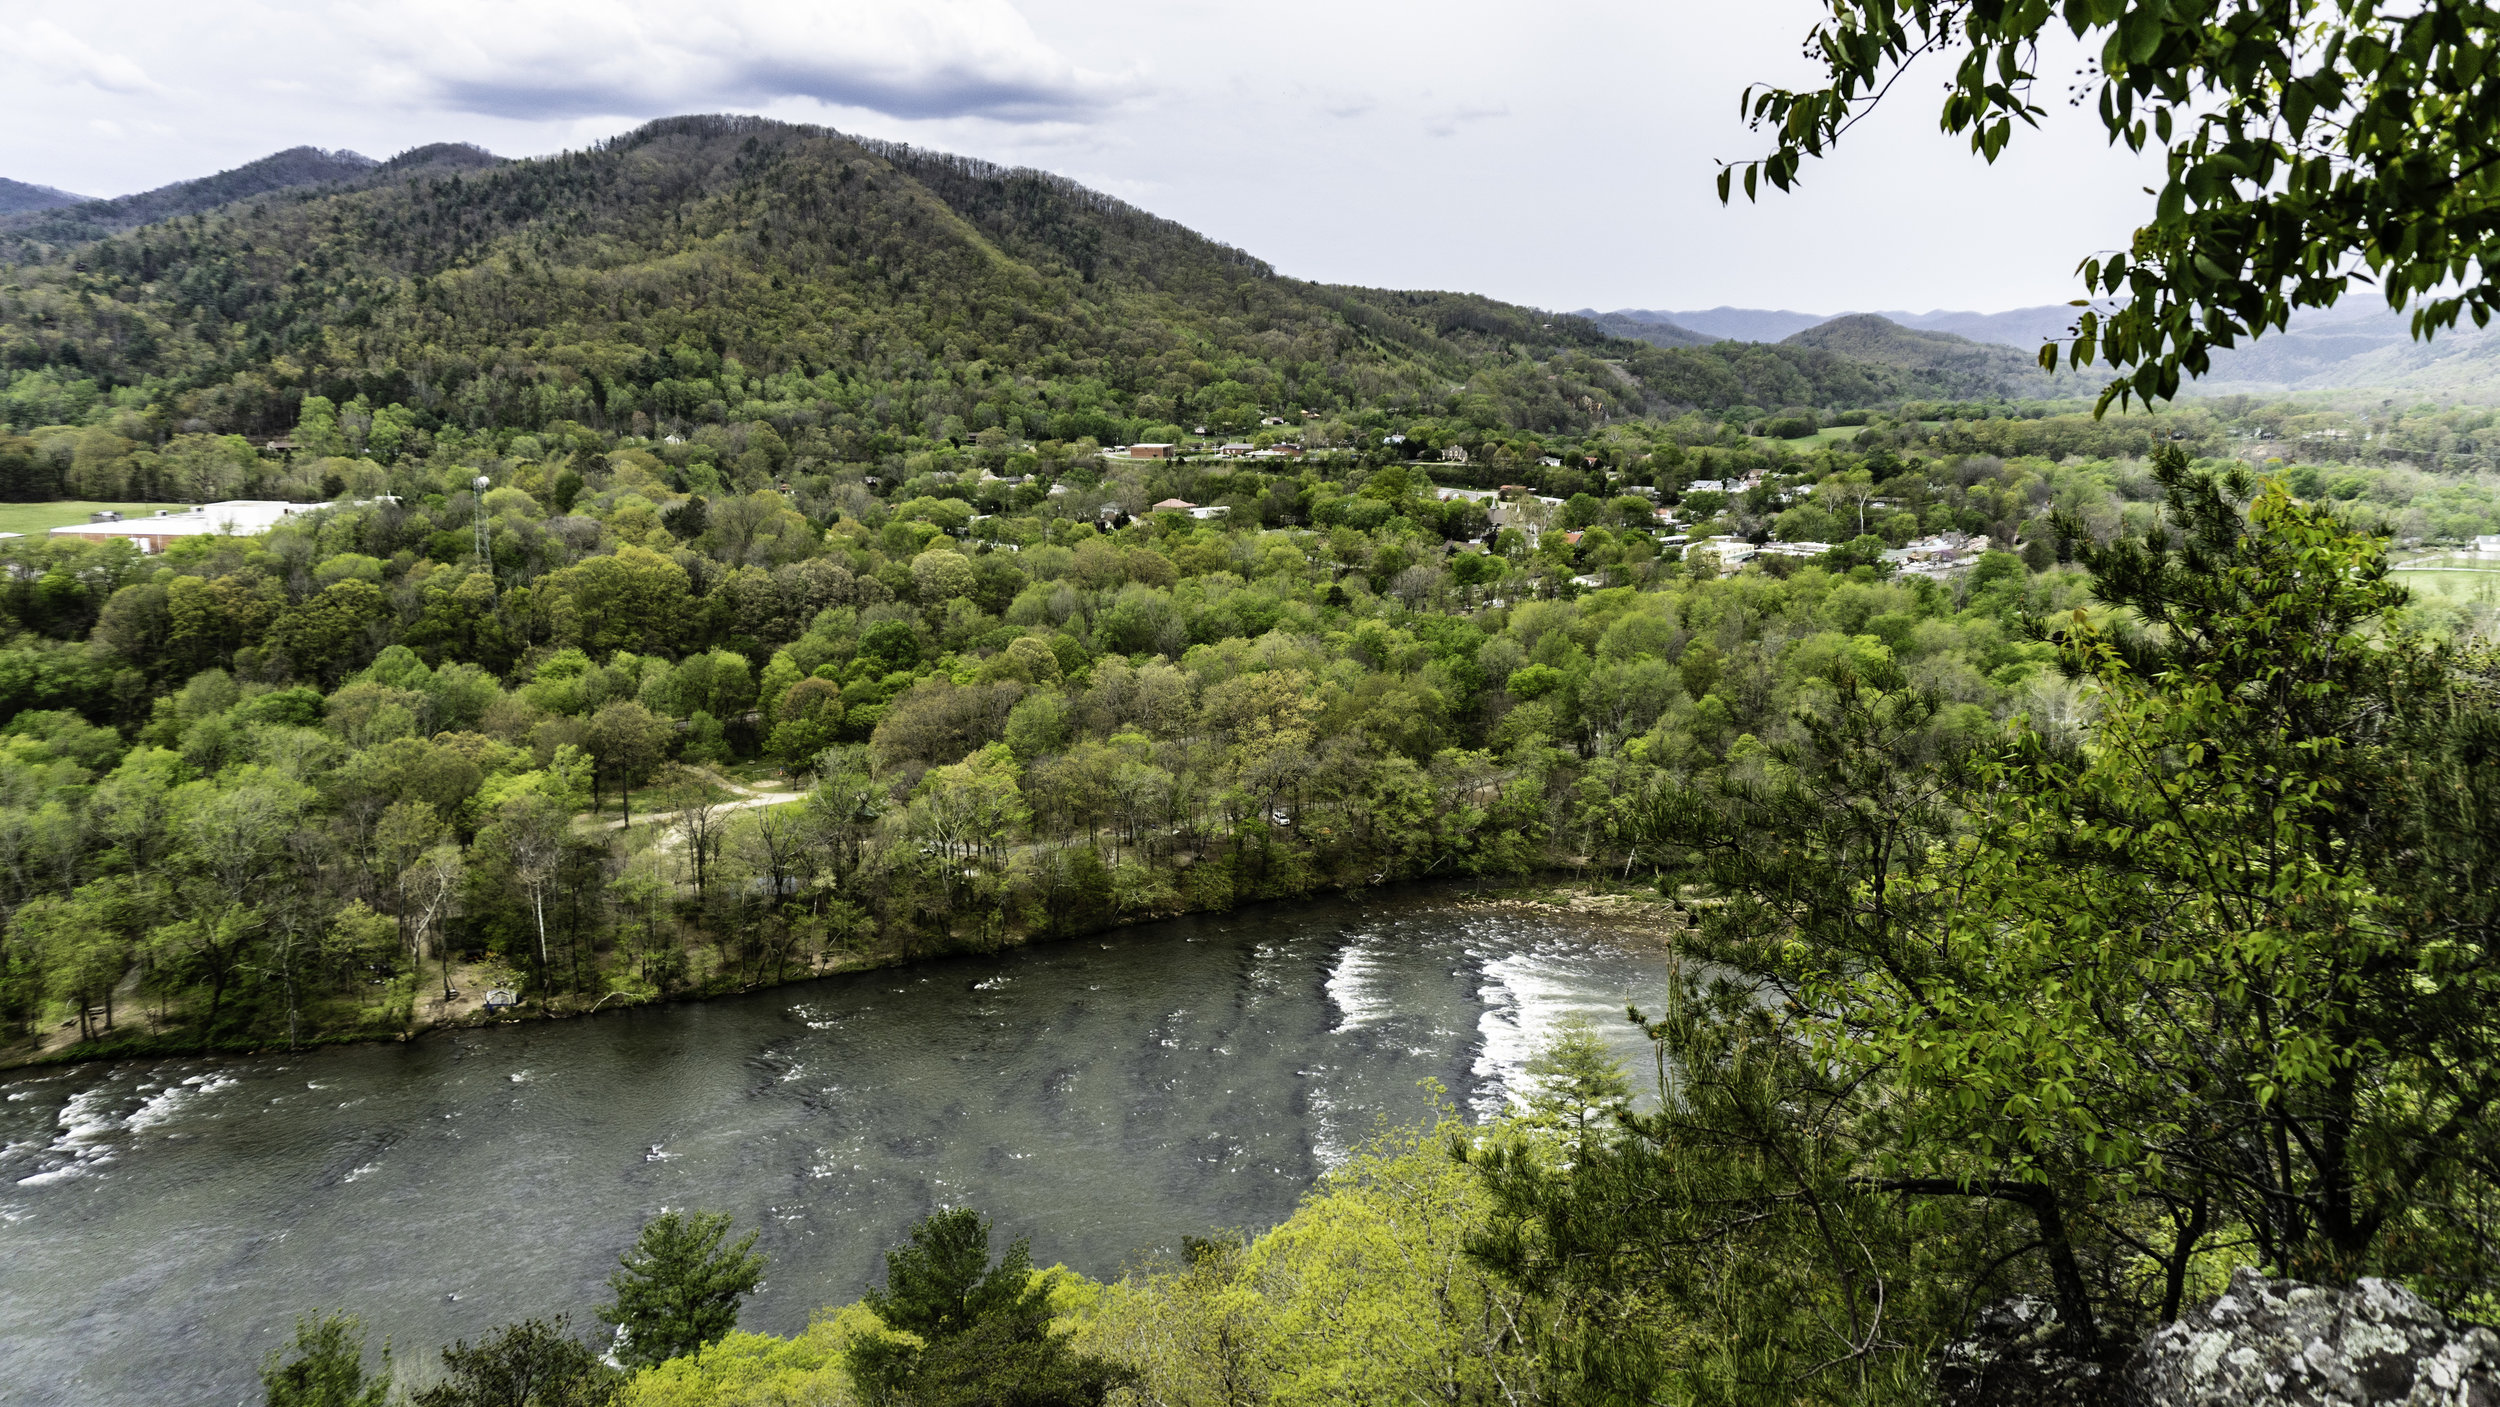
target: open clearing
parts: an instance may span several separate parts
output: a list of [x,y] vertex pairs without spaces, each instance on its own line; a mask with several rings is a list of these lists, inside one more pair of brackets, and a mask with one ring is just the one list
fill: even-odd
[[152,515],[157,509],[188,510],[189,504],[74,501],[0,504],[0,532],[36,535],[53,528],[87,522],[93,512],[112,510],[132,518]]

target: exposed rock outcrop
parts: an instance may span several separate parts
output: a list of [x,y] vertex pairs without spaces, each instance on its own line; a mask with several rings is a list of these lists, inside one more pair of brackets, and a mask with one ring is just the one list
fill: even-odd
[[2459,1327],[2404,1287],[2366,1277],[2351,1290],[2335,1290],[2264,1277],[2243,1267],[2216,1302],[2148,1335],[2128,1367],[2126,1383],[2141,1407],[2500,1407],[2500,1336],[2482,1327]]
[[2220,1298],[2145,1337],[2139,1345],[2080,1350],[2065,1334],[2050,1302],[2028,1296],[1984,1308],[1970,1334],[1941,1350],[1936,1363],[1937,1394],[1944,1407],[2500,1407],[2500,1335],[2487,1328],[2457,1325],[2403,1286],[2368,1278],[2346,1291],[2269,1278],[2243,1267]]

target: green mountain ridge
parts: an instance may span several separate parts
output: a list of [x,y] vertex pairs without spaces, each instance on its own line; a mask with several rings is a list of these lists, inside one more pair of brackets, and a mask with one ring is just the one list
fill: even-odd
[[46,247],[81,244],[153,223],[218,209],[252,198],[308,188],[355,187],[402,176],[414,170],[441,167],[477,168],[496,164],[500,159],[471,145],[445,143],[426,145],[381,162],[354,152],[301,145],[210,176],[174,183],[145,192],[107,199],[76,197],[46,205],[1,206],[0,259],[40,258]]
[[1263,261],[1063,178],[751,117],[664,118],[584,151],[502,164],[471,148],[423,148],[345,181],[226,204],[72,245],[55,238],[80,211],[0,227],[19,236],[0,274],[0,421],[52,424],[108,395],[153,427],[268,432],[289,427],[305,395],[397,405],[447,424],[535,430],[568,421],[623,433],[759,420],[812,440],[812,454],[855,461],[995,427],[1033,439],[1140,438],[1289,412],[1440,415],[1491,428],[1562,428],[1692,408],[1861,405],[1950,393],[1955,380],[1807,346],[1663,348],[1616,338],[1595,323],[1466,294],[1336,287],[1282,277]]
[[1976,398],[1997,396],[2035,398],[2055,394],[2082,395],[2098,390],[2097,382],[2087,389],[2081,377],[2057,378],[2043,372],[2032,358],[2010,347],[1977,341],[1951,333],[1908,328],[1878,314],[1854,314],[1835,318],[1787,337],[1780,346],[1819,350],[1927,377],[1949,386],[1951,395]]
[[1724,339],[1713,338],[1668,321],[1632,318],[1622,314],[1583,312],[1575,315],[1586,317],[1611,335],[1664,347],[1684,347],[1707,346]]

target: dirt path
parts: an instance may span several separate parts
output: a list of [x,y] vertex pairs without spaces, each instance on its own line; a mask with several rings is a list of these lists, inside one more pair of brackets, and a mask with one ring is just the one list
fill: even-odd
[[[767,792],[746,786],[708,768],[690,767],[686,770],[734,794],[738,799],[721,803],[716,809],[723,812],[753,809],[802,801],[807,795],[805,791]],[[575,817],[576,829],[590,831],[619,831],[628,827],[627,819],[604,820],[584,815]],[[671,825],[685,814],[682,810],[638,813],[631,818],[631,824]]]

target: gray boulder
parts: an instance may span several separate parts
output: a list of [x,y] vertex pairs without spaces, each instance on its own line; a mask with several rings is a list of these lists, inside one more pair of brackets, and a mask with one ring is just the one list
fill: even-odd
[[2212,1305],[2157,1330],[2144,1340],[2126,1370],[2131,1395],[2145,1407],[2500,1407],[2500,1338],[2487,1328],[2452,1326],[2444,1315],[2401,1286],[2366,1277],[2348,1291],[2265,1278],[2244,1266]]

